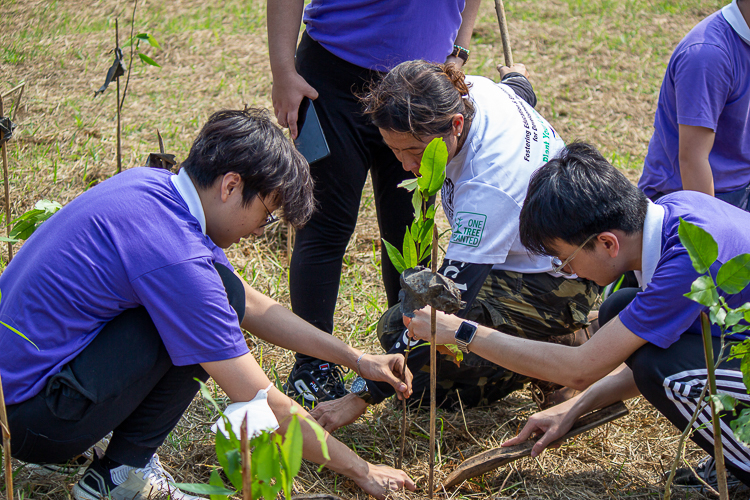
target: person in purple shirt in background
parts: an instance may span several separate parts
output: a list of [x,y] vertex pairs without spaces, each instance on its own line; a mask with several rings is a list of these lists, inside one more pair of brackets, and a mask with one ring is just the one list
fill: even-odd
[[[272,100],[278,123],[289,128],[292,138],[297,136],[298,111],[303,97],[312,98],[330,149],[330,156],[310,164],[319,208],[305,227],[297,232],[289,271],[291,306],[295,313],[321,330],[331,333],[345,251],[356,225],[363,190],[369,170],[371,175],[380,237],[400,248],[406,228],[414,220],[411,193],[397,187],[400,182],[411,177],[384,142],[378,130],[364,114],[358,97],[392,68],[404,61],[423,59],[433,62],[452,62],[460,68],[469,55],[469,46],[480,0],[313,0],[304,8],[304,0],[269,0],[267,4],[269,53],[273,77]],[[299,352],[286,386],[287,394],[308,407],[317,402],[341,398],[347,394],[338,367]],[[381,253],[382,276],[389,308],[398,302],[399,276],[383,249]],[[306,27],[295,53],[302,20]],[[510,73],[505,78],[519,77],[519,73]]]
[[[718,243],[719,254],[710,274],[731,258],[742,253],[750,253],[750,214],[705,194],[686,190],[665,195],[654,204],[592,146],[574,142],[533,174],[520,216],[521,243],[533,253],[555,256],[558,271],[605,284],[627,271],[634,271],[643,288],[621,312],[603,320],[601,330],[583,345],[574,347],[530,341],[480,326],[471,338],[458,337],[462,318],[438,312],[437,339],[438,344],[468,344],[469,351],[518,373],[572,387],[584,391],[572,399],[532,416],[519,434],[503,445],[517,445],[535,434],[542,434],[532,449],[532,457],[566,433],[580,415],[622,400],[642,395],[680,430],[686,427],[707,380],[699,316],[707,308],[683,296],[698,276],[678,235],[680,217],[710,232]],[[750,448],[736,440],[727,422],[734,418],[731,413],[722,420],[725,460],[733,481],[750,485]],[[717,381],[718,391],[748,403],[750,396],[744,390],[739,359],[723,362]],[[695,423],[692,439],[708,453],[713,454],[712,428],[704,412]],[[430,339],[430,310],[425,307],[411,320],[404,318],[411,335],[422,340]],[[737,307],[750,300],[750,287],[730,297],[720,292],[730,307]],[[687,468],[676,478],[675,483],[689,487],[700,484]],[[713,459],[708,459],[697,469],[710,484]],[[713,328],[715,355],[719,352],[720,330]]]
[[[70,476],[81,466],[89,465],[71,493],[76,500],[144,500],[167,494],[181,500],[198,498],[177,490],[155,453],[187,408],[200,387],[197,381],[212,377],[234,403],[265,399],[283,434],[292,411],[308,414],[273,386],[248,349],[242,328],[273,344],[324,358],[390,383],[408,397],[411,377],[400,356],[368,356],[314,327],[248,285],[231,267],[222,249],[252,235],[262,235],[264,226],[279,220],[271,213],[280,207],[292,226],[302,226],[315,208],[308,165],[264,110],[217,111],[201,130],[178,174],[150,168],[129,169],[79,196],[42,225],[24,245],[0,277],[0,319],[29,338],[34,345],[7,328],[0,329],[0,367],[12,439],[12,456]],[[382,499],[389,490],[416,487],[405,472],[370,464],[329,435],[330,468],[351,478],[368,493]],[[303,423],[304,457],[323,464],[323,454],[311,427]],[[91,453],[88,465],[77,457],[112,432],[105,453]]]
[[698,191],[717,197],[747,211],[750,188],[750,0],[735,0],[730,4],[706,18],[693,28],[678,45],[669,62],[660,92],[654,124],[655,130],[650,142],[639,186],[651,200],[682,189]]

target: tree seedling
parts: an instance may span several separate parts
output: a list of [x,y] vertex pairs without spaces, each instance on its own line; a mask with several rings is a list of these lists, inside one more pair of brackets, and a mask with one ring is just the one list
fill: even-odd
[[[746,338],[742,342],[728,340],[732,335],[746,332],[750,327],[750,301],[737,308],[730,308],[725,299],[719,292],[729,295],[740,293],[750,284],[750,254],[741,254],[730,259],[719,268],[715,278],[711,273],[711,268],[718,260],[718,244],[707,231],[680,218],[678,230],[679,238],[689,255],[695,270],[701,275],[691,285],[691,290],[684,296],[708,308],[708,314],[701,312],[701,322],[708,377],[708,383],[703,393],[708,394],[702,404],[697,405],[694,415],[681,437],[678,453],[671,470],[665,490],[665,500],[670,499],[670,488],[683,447],[684,442],[698,416],[704,409],[704,405],[708,404],[711,410],[714,440],[714,454],[720,499],[728,499],[728,493],[721,435],[720,412],[732,411],[735,416],[740,403],[737,399],[725,394],[717,394],[715,372],[719,365],[726,360],[740,358],[740,366],[746,390],[750,393],[750,340]],[[750,445],[750,408],[745,408],[730,425],[737,440]],[[720,349],[718,356],[714,357],[711,330],[711,322],[721,328]],[[725,354],[728,346],[731,353]]]
[[[228,496],[243,492],[244,498],[274,500],[282,490],[287,500],[291,499],[294,479],[298,474],[301,466],[303,445],[303,439],[300,420],[304,420],[314,431],[319,442],[325,459],[330,460],[324,431],[314,420],[305,418],[295,413],[291,414],[284,438],[277,432],[263,431],[254,436],[247,436],[245,431],[241,439],[237,438],[228,419],[222,411],[205,384],[201,382],[201,393],[214,407],[224,421],[228,437],[221,431],[216,432],[215,447],[217,459],[224,472],[234,489],[227,488],[216,468],[211,472],[209,484],[189,483],[177,483],[175,487],[191,492],[210,496],[211,500],[228,500]],[[246,484],[251,484],[251,493],[246,490]]]

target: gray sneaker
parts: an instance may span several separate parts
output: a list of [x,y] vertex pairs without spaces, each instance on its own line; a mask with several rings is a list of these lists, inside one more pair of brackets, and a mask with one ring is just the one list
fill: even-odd
[[102,466],[98,456],[94,458],[81,479],[73,488],[72,493],[75,500],[150,500],[159,499],[184,500],[201,500],[201,497],[193,496],[181,491],[174,486],[174,478],[164,470],[159,460],[158,455],[154,454],[149,463],[143,468],[137,468],[124,465],[108,470]]
[[[674,488],[702,490],[706,488],[699,477],[714,489],[718,489],[715,459],[710,456],[706,456],[698,462],[695,468],[696,475],[689,467],[681,468],[676,471],[673,482]],[[741,484],[740,480],[728,470],[726,470],[727,480],[727,486],[730,488]]]

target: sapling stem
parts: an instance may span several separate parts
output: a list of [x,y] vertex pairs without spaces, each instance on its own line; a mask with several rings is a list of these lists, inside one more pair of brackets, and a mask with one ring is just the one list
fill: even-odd
[[[436,385],[437,373],[436,366],[437,362],[436,349],[436,310],[433,306],[431,309],[431,332],[430,355],[430,441],[429,446],[430,450],[429,465],[429,498],[432,499],[434,494],[434,472],[435,450],[436,428]],[[433,273],[437,273],[437,264],[438,236],[437,227],[433,225],[433,230],[431,264],[431,269]]]
[[[116,142],[116,160],[117,166],[116,173],[120,173],[122,169],[121,164],[121,127],[120,104],[120,86],[119,77],[116,77],[116,84],[117,93],[116,98],[116,113],[117,119]],[[119,30],[118,21],[116,18],[116,42],[115,51],[116,55],[119,47]]]
[[[3,141],[4,135],[2,131],[0,131],[0,146],[3,164],[4,182],[5,206],[6,237],[10,237],[10,224],[11,220],[10,207],[9,176],[6,143]],[[7,242],[8,250],[8,262],[10,262],[13,256],[12,242]],[[4,113],[3,106],[3,100],[0,96],[0,117],[2,117]]]
[[728,500],[728,490],[726,478],[726,471],[723,454],[723,449],[721,431],[721,420],[716,410],[714,401],[711,397],[717,394],[711,328],[710,321],[708,316],[705,312],[701,312],[701,322],[708,380],[709,405],[711,410],[714,439],[714,456],[720,500]]
[[249,442],[247,429],[248,425],[248,416],[246,415],[242,423],[240,431],[241,437],[242,474],[243,492],[243,500],[252,500],[252,487],[251,464],[251,458]]

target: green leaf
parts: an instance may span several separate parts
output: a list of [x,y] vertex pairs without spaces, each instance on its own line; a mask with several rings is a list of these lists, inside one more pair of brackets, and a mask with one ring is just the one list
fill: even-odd
[[707,275],[703,275],[698,277],[691,285],[691,292],[684,294],[684,296],[707,307],[711,307],[718,303],[718,294],[714,283],[711,277]]
[[458,362],[462,362],[464,357],[464,352],[459,349],[457,345],[453,344],[444,344],[444,346],[454,354]]
[[734,435],[737,440],[746,444],[750,444],[750,409],[743,409],[737,419],[730,422],[730,427],[732,428]]
[[[213,407],[224,417],[222,410],[212,396],[206,384],[202,381],[196,378],[195,378],[200,384],[200,391],[203,397],[210,402]],[[228,424],[228,420],[225,419],[225,424]]]
[[750,353],[746,353],[741,360],[740,366],[740,370],[743,376],[743,382],[745,386],[747,391],[750,392]]
[[392,244],[383,239],[383,244],[385,245],[387,254],[391,262],[399,274],[403,273],[406,268],[404,259],[399,250],[395,248]]
[[712,236],[705,230],[693,224],[686,221],[680,217],[680,224],[678,228],[679,239],[688,252],[694,267],[697,272],[701,274],[707,273],[711,265],[715,262],[718,257],[718,245]]
[[[305,421],[315,433],[321,447],[321,451],[326,462],[330,461],[330,457],[326,440],[326,432],[316,421],[311,418],[304,418]],[[319,472],[323,468],[325,464],[320,464]]]
[[433,239],[433,234],[434,220],[428,220],[424,227],[422,232],[420,246],[421,250],[419,258],[420,262],[430,254],[432,247]]
[[735,408],[738,402],[736,398],[726,394],[719,394],[715,395],[707,396],[706,400],[709,401],[709,400],[713,402],[716,412],[729,411],[734,411]]
[[723,306],[719,303],[718,303],[710,307],[709,312],[709,318],[711,322],[718,325],[723,329],[725,328],[725,321],[727,313]]
[[418,186],[418,178],[414,177],[415,178],[407,179],[405,180],[400,183],[399,183],[397,187],[404,188],[411,192],[415,190]]
[[[217,459],[223,468],[226,475],[235,488],[239,489],[242,487],[241,466],[239,449],[220,431],[216,433],[215,446]],[[228,430],[232,428],[226,419],[225,424]]]
[[38,201],[35,205],[35,209],[42,210],[49,213],[53,214],[60,210],[62,206],[59,202],[43,199]]
[[161,48],[157,41],[152,35],[148,34],[143,34],[147,37],[146,39],[149,44],[153,47],[159,49]]
[[436,206],[435,204],[431,204],[426,213],[426,218],[429,219],[434,219],[436,211]]
[[419,190],[415,190],[412,196],[412,203],[414,210],[415,216],[414,214],[415,219],[421,218],[422,199],[423,199],[421,192]]
[[18,239],[5,237],[0,237],[0,241],[3,242],[9,242],[13,244],[20,242],[22,240]]
[[442,138],[435,138],[427,146],[422,156],[420,168],[420,176],[418,179],[418,183],[420,190],[426,193],[427,197],[435,195],[441,188],[445,179],[445,168],[447,164],[448,153],[446,145]]
[[[237,492],[235,491],[224,488],[226,487],[212,484],[188,483],[173,483],[174,487],[192,493],[207,495],[211,495],[211,500],[226,500],[228,495],[233,495]],[[216,470],[213,470],[211,476],[211,481],[213,481],[214,475],[221,481]]]
[[[281,489],[280,479],[280,458],[278,448],[272,434],[264,432],[254,438],[251,443],[255,450],[253,456],[251,465],[253,479],[254,477],[253,497],[258,499],[261,495],[268,500],[274,500]],[[256,495],[255,486],[256,482],[256,478],[259,491]],[[275,484],[271,483],[275,480]]]
[[38,346],[21,332],[9,325],[4,322],[0,321],[0,324],[4,326],[23,338],[30,343],[38,350],[40,350]]
[[405,265],[407,269],[415,267],[419,263],[416,247],[416,243],[411,233],[407,227],[404,235],[403,246],[403,256]]
[[281,447],[281,455],[283,466],[283,472],[284,479],[282,483],[286,498],[291,498],[291,492],[294,479],[299,472],[302,460],[303,438],[298,415],[293,415],[284,437],[284,441]]
[[735,294],[739,293],[747,287],[750,282],[750,254],[742,254],[736,256],[721,266],[717,274],[716,282],[718,287],[729,294]]
[[139,52],[138,55],[143,62],[150,65],[158,67],[162,67],[161,66],[148,56],[144,54]]
[[[217,469],[213,469],[210,476],[209,480],[209,484],[218,488],[226,489]],[[228,494],[222,493],[209,493],[210,497],[210,500],[228,500]],[[232,494],[237,492],[233,492]]]

